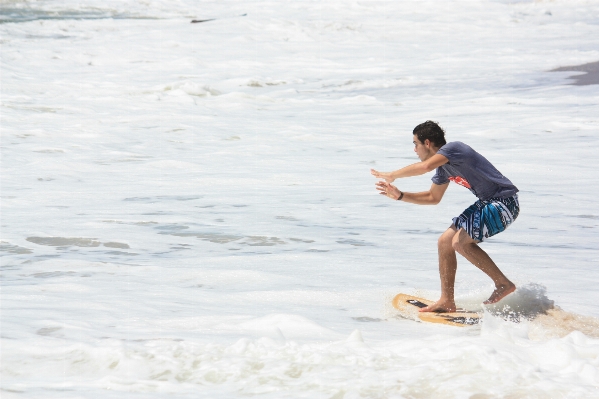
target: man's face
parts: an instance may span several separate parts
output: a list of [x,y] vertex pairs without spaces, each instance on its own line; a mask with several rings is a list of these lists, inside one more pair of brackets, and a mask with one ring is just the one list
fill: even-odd
[[421,161],[425,161],[433,155],[431,152],[431,147],[432,147],[429,140],[425,140],[425,143],[420,142],[420,141],[417,136],[418,135],[413,135],[414,150],[418,156]]

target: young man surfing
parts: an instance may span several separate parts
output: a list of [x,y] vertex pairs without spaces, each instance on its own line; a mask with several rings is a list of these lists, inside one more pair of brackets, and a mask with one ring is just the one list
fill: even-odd
[[[396,200],[422,205],[434,205],[439,204],[451,180],[467,188],[479,199],[460,215],[454,218],[452,224],[438,239],[439,268],[441,281],[441,298],[435,303],[419,310],[423,312],[452,312],[456,310],[454,298],[454,288],[457,265],[456,251],[490,277],[495,285],[495,289],[485,304],[496,303],[516,289],[515,285],[504,275],[490,257],[478,244],[488,238],[505,230],[519,215],[518,189],[485,158],[464,143],[458,142],[446,143],[444,130],[435,122],[428,121],[417,126],[413,131],[414,150],[421,161],[392,172],[379,172],[371,169],[372,175],[385,181],[376,182],[376,187],[380,194]],[[413,193],[403,192],[391,184],[395,179],[421,175],[435,169],[436,172],[432,179],[433,183],[428,191]]]

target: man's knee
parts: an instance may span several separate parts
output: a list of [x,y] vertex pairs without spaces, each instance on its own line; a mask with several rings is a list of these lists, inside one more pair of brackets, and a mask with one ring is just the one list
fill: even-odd
[[456,236],[456,231],[450,228],[441,235],[438,240],[438,246],[439,250],[443,250],[452,249],[452,239],[453,241],[455,234]]
[[452,248],[459,253],[463,253],[466,246],[469,245],[476,244],[476,241],[471,238],[462,227],[453,237],[451,244]]
[[462,249],[462,244],[461,244],[459,239],[458,238],[458,234],[456,234],[451,244],[452,248],[457,252],[460,253]]

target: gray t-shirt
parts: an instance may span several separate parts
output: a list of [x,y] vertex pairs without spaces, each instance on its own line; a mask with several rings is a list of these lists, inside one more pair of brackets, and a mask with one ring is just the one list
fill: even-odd
[[461,142],[453,142],[445,144],[436,152],[448,158],[449,162],[437,168],[436,173],[432,178],[433,184],[442,185],[452,181],[467,188],[476,196],[482,200],[486,200],[497,197],[504,198],[512,196],[519,191],[511,182],[511,181],[504,176],[484,157],[467,145]]

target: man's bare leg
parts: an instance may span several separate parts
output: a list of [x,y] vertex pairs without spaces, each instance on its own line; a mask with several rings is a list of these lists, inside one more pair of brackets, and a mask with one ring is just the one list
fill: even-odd
[[454,295],[454,290],[455,278],[457,270],[457,258],[452,244],[454,237],[457,233],[455,227],[451,226],[448,230],[441,235],[438,241],[439,269],[441,284],[441,297],[437,302],[419,310],[421,312],[452,312],[456,310]]
[[452,245],[454,249],[491,278],[495,284],[495,289],[489,298],[483,303],[488,304],[496,303],[509,294],[515,291],[516,287],[500,270],[497,266],[484,250],[478,246],[478,242],[471,238],[464,229],[460,229],[453,237],[452,241]]

